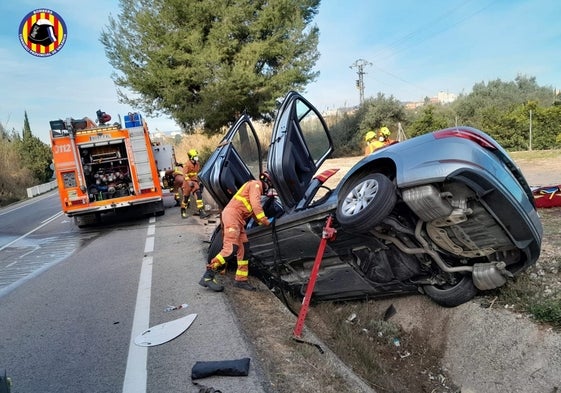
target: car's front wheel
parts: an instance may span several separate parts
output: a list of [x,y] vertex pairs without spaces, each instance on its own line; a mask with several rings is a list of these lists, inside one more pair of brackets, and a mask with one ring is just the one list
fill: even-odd
[[350,191],[341,195],[340,194],[336,214],[337,221],[345,228],[355,231],[366,231],[371,229],[391,213],[396,203],[397,198],[395,190],[395,186],[392,181],[381,173],[374,173],[361,178],[354,179],[346,189]]

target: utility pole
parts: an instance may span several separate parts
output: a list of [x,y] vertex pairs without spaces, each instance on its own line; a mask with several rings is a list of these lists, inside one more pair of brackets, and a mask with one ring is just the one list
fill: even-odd
[[398,122],[398,133],[397,131],[398,140],[399,142],[403,141],[407,139],[407,137],[404,130],[403,130],[401,122]]
[[532,151],[532,110],[530,110],[529,113],[529,122],[530,120],[529,129],[529,151]]
[[359,91],[360,95],[360,105],[362,105],[364,101],[364,81],[363,76],[365,73],[363,68],[367,65],[371,65],[373,64],[363,59],[358,59],[348,68],[357,68],[358,79],[356,81],[356,86]]

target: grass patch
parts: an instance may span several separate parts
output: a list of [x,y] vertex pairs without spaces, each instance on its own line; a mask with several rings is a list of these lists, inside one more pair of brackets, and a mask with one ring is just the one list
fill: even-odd
[[535,321],[543,323],[547,323],[557,330],[561,330],[561,292],[558,290],[554,291],[546,284],[544,285],[539,282],[532,273],[524,274],[514,282],[508,284],[499,292],[497,297],[499,304],[512,307],[517,311],[530,314]]
[[528,305],[528,310],[538,321],[550,323],[558,328],[561,327],[561,298],[555,299],[543,299],[543,302]]
[[511,307],[520,312],[525,312],[529,314],[538,322],[547,323],[557,330],[561,330],[561,212],[561,208],[539,209],[540,216],[544,230],[541,254],[537,263],[525,272],[496,292],[497,300],[500,304]]
[[532,163],[530,162],[546,159],[557,159],[561,154],[561,150],[555,149],[557,150],[543,150],[521,151],[509,152],[510,157],[517,162],[522,161]]

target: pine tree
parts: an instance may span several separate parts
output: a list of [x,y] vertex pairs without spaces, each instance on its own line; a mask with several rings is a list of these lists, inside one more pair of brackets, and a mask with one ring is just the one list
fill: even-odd
[[52,161],[52,152],[49,146],[33,135],[29,123],[27,112],[25,110],[24,117],[24,122],[21,140],[16,140],[16,144],[20,159],[20,165],[30,171],[33,178],[32,183],[37,184],[49,181],[52,175],[52,170],[49,168]]
[[120,90],[121,100],[146,113],[163,112],[169,115],[187,130],[202,125],[208,130],[215,132],[221,127],[235,121],[244,110],[255,119],[270,120],[276,107],[276,99],[283,96],[290,90],[301,90],[319,74],[312,70],[319,56],[317,49],[319,34],[318,27],[309,26],[318,10],[320,0],[280,0],[276,1],[218,0],[159,0],[147,2],[140,0],[120,0],[120,13],[117,19],[111,17],[100,38],[110,63],[118,72],[113,78],[117,86],[134,93],[130,96]]

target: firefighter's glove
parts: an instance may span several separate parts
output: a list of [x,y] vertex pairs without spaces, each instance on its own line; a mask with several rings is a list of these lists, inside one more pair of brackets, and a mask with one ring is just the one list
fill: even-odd
[[221,274],[224,275],[226,273],[227,267],[227,263],[223,263],[225,264],[218,265],[216,268],[216,271]]
[[266,218],[264,218],[259,221],[259,225],[269,226],[271,223],[270,219],[269,219],[265,217]]
[[213,258],[207,266],[207,269],[218,271],[224,269],[226,266],[226,261],[222,262],[216,257],[214,258]]

